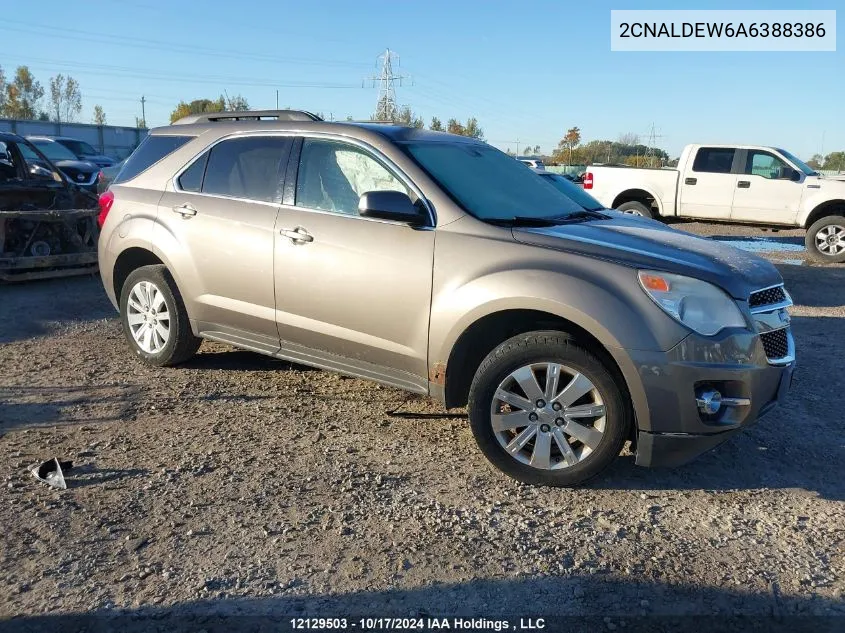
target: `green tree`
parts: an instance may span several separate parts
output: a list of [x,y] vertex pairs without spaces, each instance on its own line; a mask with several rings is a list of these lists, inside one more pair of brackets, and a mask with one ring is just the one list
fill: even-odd
[[573,148],[580,144],[581,138],[580,129],[576,126],[569,129],[561,142],[563,146],[568,148],[569,152],[569,164],[572,165]]
[[66,77],[61,74],[58,74],[50,79],[50,109],[54,120],[58,122],[72,122],[82,109],[82,97],[78,82],[70,76]]
[[535,145],[533,148],[533,154],[536,155],[540,155],[541,153],[541,149],[539,145]]
[[439,118],[435,117],[432,117],[430,127],[429,129],[433,131],[443,131],[443,126]]
[[232,97],[229,97],[227,93],[224,100],[226,111],[247,111],[250,109],[246,98],[239,94]]
[[396,121],[405,125],[408,125],[416,128],[420,128],[424,127],[424,123],[421,117],[415,115],[409,107],[405,106],[400,112]]
[[820,154],[815,154],[807,161],[807,165],[815,169],[821,169],[824,159]]
[[37,116],[40,102],[44,94],[44,89],[31,73],[27,66],[19,66],[16,70],[14,78],[11,82],[6,81],[5,90],[5,101],[3,105],[3,116],[8,118],[25,119],[33,119]]
[[224,97],[222,96],[216,100],[204,99],[200,99],[194,100],[188,103],[180,101],[170,115],[170,122],[172,123],[182,118],[190,115],[219,112],[224,111],[226,105]]
[[845,151],[838,151],[830,153],[826,156],[822,168],[826,170],[830,170],[841,171],[845,170]]
[[447,123],[446,131],[452,134],[461,135],[465,135],[465,130],[464,126],[455,119],[451,117]]
[[147,125],[145,119],[136,116],[135,119],[135,127],[141,129],[147,129]]
[[472,117],[468,119],[464,129],[464,135],[473,138],[480,140],[484,140],[484,135],[483,131],[475,117]]
[[93,120],[94,124],[99,125],[106,125],[106,115],[101,105],[95,105],[94,108]]

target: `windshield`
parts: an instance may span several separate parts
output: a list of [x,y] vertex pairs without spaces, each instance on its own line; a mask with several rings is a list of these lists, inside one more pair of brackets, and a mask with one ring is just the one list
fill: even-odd
[[57,141],[66,147],[77,156],[86,155],[97,155],[98,153],[91,145],[85,142],[71,139],[62,139]]
[[790,153],[780,148],[776,148],[778,152],[779,152],[801,170],[805,175],[812,176],[817,176],[818,172],[796,157]]
[[600,202],[584,191],[582,187],[561,175],[551,172],[538,174],[539,177],[548,181],[560,191],[579,204],[585,209],[596,211],[606,209]]
[[509,220],[515,218],[560,218],[587,209],[572,198],[539,176],[526,165],[491,146],[475,143],[434,142],[408,142],[402,147],[465,211],[482,220]]
[[32,141],[33,144],[39,149],[49,158],[55,160],[77,160],[77,157],[68,149],[59,143],[51,141]]

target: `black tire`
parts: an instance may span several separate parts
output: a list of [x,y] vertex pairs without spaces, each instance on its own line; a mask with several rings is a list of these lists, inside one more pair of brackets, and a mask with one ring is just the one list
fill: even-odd
[[[155,366],[172,366],[183,362],[194,356],[203,341],[194,335],[191,329],[188,316],[178,289],[170,273],[164,265],[148,265],[136,269],[128,276],[121,289],[120,302],[120,314],[123,331],[131,349],[144,363]],[[170,331],[169,338],[160,350],[155,353],[150,353],[142,349],[134,337],[128,321],[128,305],[131,289],[141,281],[151,282],[161,291],[170,319],[169,327]]]
[[630,201],[621,204],[617,208],[618,211],[641,216],[650,219],[654,218],[652,208],[638,201]]
[[845,262],[845,250],[837,254],[828,254],[819,249],[817,234],[828,227],[839,227],[842,231],[843,239],[845,239],[845,216],[838,215],[822,217],[812,224],[807,230],[805,236],[805,247],[810,257],[817,262],[826,263],[841,263]]
[[[493,465],[506,474],[526,484],[562,487],[576,486],[598,475],[617,458],[629,434],[632,417],[631,409],[624,395],[626,389],[619,385],[605,364],[567,334],[557,331],[537,331],[519,335],[505,341],[490,353],[479,366],[470,388],[468,407],[471,429],[480,449]],[[499,386],[511,373],[528,364],[545,362],[559,363],[579,372],[591,381],[600,394],[605,410],[603,438],[593,451],[576,464],[551,470],[541,469],[519,461],[508,453],[497,438],[492,426],[491,409],[495,393]]]

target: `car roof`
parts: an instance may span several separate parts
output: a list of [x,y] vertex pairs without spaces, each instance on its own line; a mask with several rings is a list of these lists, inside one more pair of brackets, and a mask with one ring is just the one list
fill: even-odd
[[18,142],[25,139],[19,135],[13,133],[0,131],[0,141],[7,142]]
[[43,141],[56,142],[56,138],[40,135],[28,135],[25,137],[27,140],[34,141],[34,140]]

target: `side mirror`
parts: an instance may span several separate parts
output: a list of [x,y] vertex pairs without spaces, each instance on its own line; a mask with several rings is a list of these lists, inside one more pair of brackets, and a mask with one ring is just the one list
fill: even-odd
[[358,211],[361,216],[401,222],[416,225],[423,223],[424,216],[407,194],[397,191],[385,190],[381,191],[371,191],[363,193],[359,198]]
[[787,174],[789,179],[794,182],[800,182],[802,176],[801,172],[795,169],[791,168],[787,168],[788,170]]

